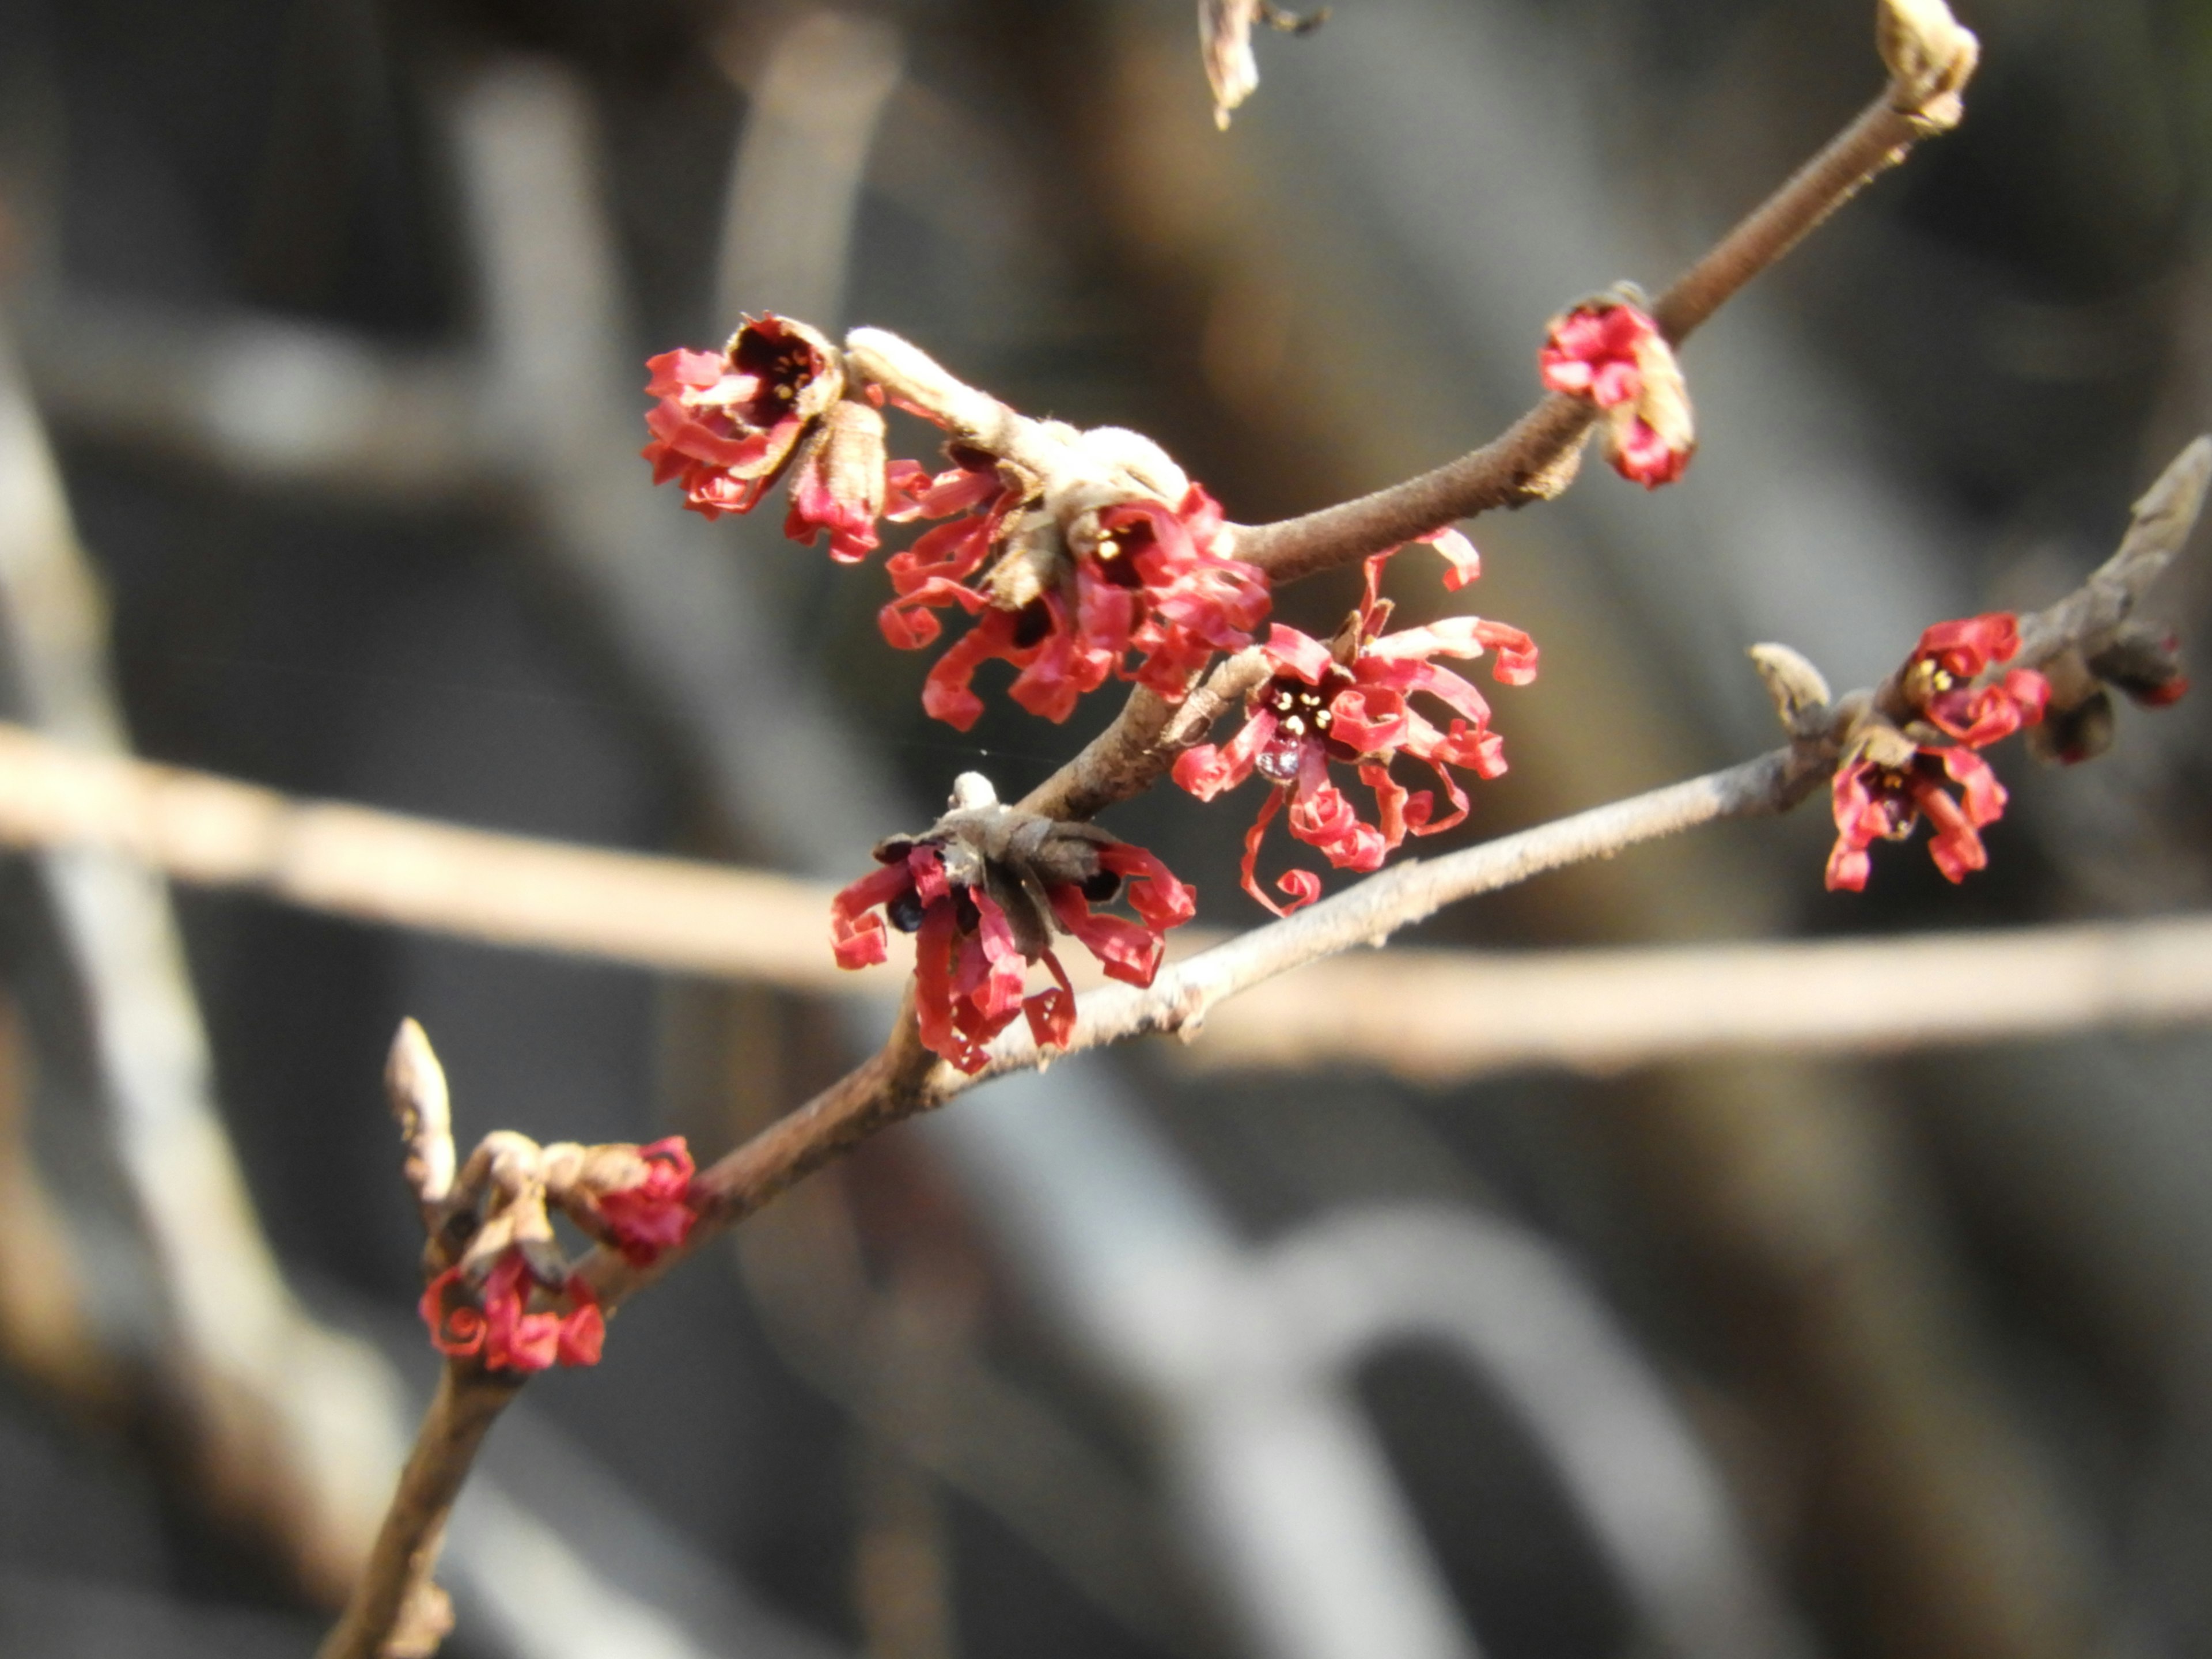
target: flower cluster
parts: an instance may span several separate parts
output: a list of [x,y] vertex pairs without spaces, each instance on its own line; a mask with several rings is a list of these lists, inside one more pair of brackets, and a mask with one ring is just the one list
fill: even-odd
[[561,1144],[542,1147],[520,1135],[502,1132],[488,1136],[460,1172],[432,1238],[433,1261],[449,1262],[432,1277],[419,1305],[434,1346],[447,1356],[476,1358],[489,1370],[521,1372],[597,1364],[604,1339],[604,1316],[587,1283],[562,1256],[553,1234],[548,1206],[559,1210],[591,1237],[642,1267],[684,1243],[696,1218],[693,1162],[681,1137],[639,1146]]
[[884,637],[898,649],[933,644],[942,630],[934,611],[956,605],[978,620],[933,665],[923,687],[926,712],[964,732],[983,710],[971,681],[983,662],[1003,659],[1018,670],[1008,693],[1023,708],[1058,723],[1070,716],[1079,697],[1116,675],[1180,701],[1192,676],[1214,652],[1243,649],[1270,605],[1267,582],[1258,568],[1226,556],[1227,532],[1218,507],[1201,487],[1186,483],[1162,455],[1134,477],[1155,483],[1158,495],[1129,493],[1072,515],[1045,502],[1035,481],[981,453],[954,447],[949,469],[932,477],[910,463],[894,467],[895,518],[963,515],[933,529],[887,564],[896,596],[879,614]]
[[[977,619],[928,674],[923,700],[930,714],[966,731],[983,709],[971,683],[982,663],[1003,659],[1016,670],[1010,694],[1024,708],[1063,722],[1083,695],[1118,677],[1177,700],[1212,653],[1245,648],[1269,607],[1268,583],[1258,568],[1234,558],[1219,507],[1154,444],[1117,428],[1084,431],[998,411],[1022,441],[1000,440],[1000,454],[958,436],[969,424],[903,395],[899,405],[956,430],[943,471],[886,458],[883,387],[866,376],[922,363],[929,375],[950,379],[902,343],[856,333],[851,357],[805,325],[770,314],[744,322],[720,354],[679,349],[650,359],[647,457],[657,481],[679,483],[689,507],[710,517],[750,512],[778,479],[789,474],[787,535],[810,544],[826,530],[832,558],[857,562],[878,545],[878,520],[945,520],[886,564],[895,595],[879,615],[884,636],[899,649],[924,648],[943,635],[937,611],[957,605]],[[858,354],[896,346],[896,365]]]
[[[1279,915],[1318,898],[1321,881],[1310,871],[1290,871],[1275,883],[1291,904],[1279,905],[1262,889],[1255,869],[1267,828],[1286,802],[1292,837],[1317,848],[1336,868],[1372,872],[1410,835],[1434,834],[1462,822],[1470,806],[1452,767],[1492,780],[1506,770],[1502,740],[1489,729],[1490,708],[1470,682],[1431,660],[1437,657],[1474,659],[1494,652],[1493,675],[1503,684],[1523,685],[1535,678],[1539,653],[1527,634],[1509,625],[1474,617],[1451,617],[1425,627],[1386,633],[1391,606],[1378,593],[1384,555],[1368,561],[1364,601],[1330,645],[1278,623],[1261,649],[1272,672],[1247,699],[1244,723],[1227,744],[1195,746],[1178,757],[1172,775],[1188,792],[1207,801],[1257,773],[1272,786],[1247,836],[1241,868],[1244,890]],[[1453,808],[1438,817],[1432,791],[1410,792],[1390,775],[1390,762],[1402,753],[1433,769]],[[1330,775],[1331,763],[1352,765],[1376,799],[1376,822],[1364,822]],[[1416,691],[1435,698],[1452,713],[1448,726],[1441,730],[1410,705]],[[1454,570],[1463,575],[1474,567],[1469,547]]]
[[1608,456],[1618,472],[1650,489],[1680,479],[1695,448],[1693,416],[1683,380],[1669,344],[1638,301],[1608,299],[1580,306],[1553,319],[1539,358],[1540,377],[1547,389],[1586,399],[1605,414]]
[[[1140,987],[1151,985],[1164,953],[1164,933],[1194,915],[1194,894],[1151,854],[1086,823],[1054,821],[1000,805],[987,780],[969,773],[957,781],[950,811],[924,836],[892,837],[874,849],[882,869],[845,887],[832,902],[832,945],[839,966],[854,969],[885,961],[888,925],[916,938],[915,1019],[925,1046],[972,1075],[988,1064],[986,1044],[1024,1014],[1039,1046],[1065,1048],[1074,1027],[1073,988],[1050,944],[1055,933],[1071,934],[1092,952],[1109,976]],[[1025,994],[1026,969],[1043,963],[1055,984],[1033,994]],[[1125,896],[1137,921],[1093,911],[1119,894]]]
[[2045,677],[2033,670],[2006,667],[2021,648],[2016,618],[2009,613],[1994,613],[1932,625],[1881,697],[1854,725],[1832,786],[1837,836],[1825,877],[1829,890],[1863,890],[1870,872],[1869,848],[1879,840],[1905,840],[1924,816],[1931,826],[1930,854],[1938,869],[1954,884],[1988,863],[1980,830],[2001,818],[2008,794],[1977,751],[2042,720],[2050,694]]

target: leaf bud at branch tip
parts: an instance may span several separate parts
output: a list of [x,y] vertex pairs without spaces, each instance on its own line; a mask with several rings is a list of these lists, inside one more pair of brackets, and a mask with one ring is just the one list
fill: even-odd
[[1877,19],[1877,48],[1893,78],[1896,107],[1927,132],[1941,132],[1956,126],[1964,116],[1962,90],[1978,64],[1978,38],[1957,22],[1944,0],[1880,0]]
[[446,1077],[422,1027],[412,1018],[403,1019],[390,1048],[385,1078],[389,1103],[407,1145],[404,1177],[422,1206],[441,1205],[451,1192],[455,1170],[455,1154],[451,1132],[449,1096]]
[[1750,647],[1748,653],[1774,702],[1784,727],[1794,737],[1814,736],[1826,726],[1832,692],[1819,668],[1796,649],[1780,643],[1762,643]]

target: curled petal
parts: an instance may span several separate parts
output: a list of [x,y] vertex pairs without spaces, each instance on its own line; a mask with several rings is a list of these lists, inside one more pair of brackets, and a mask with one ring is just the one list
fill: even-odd
[[1481,572],[1480,556],[1470,540],[1455,527],[1444,526],[1413,539],[1431,546],[1447,561],[1448,568],[1443,583],[1447,591],[1457,591],[1480,578]]
[[558,1315],[526,1311],[530,1286],[526,1266],[519,1250],[503,1255],[487,1277],[483,1291],[486,1329],[483,1356],[487,1369],[532,1371],[545,1370],[556,1361],[562,1323]]
[[1090,950],[1109,977],[1140,987],[1149,987],[1156,976],[1165,948],[1158,933],[1133,921],[1094,914],[1079,887],[1064,884],[1046,890],[1054,912],[1062,927]]
[[941,855],[933,847],[916,847],[908,854],[905,862],[917,896],[925,905],[935,904],[951,896],[952,889],[945,872]]
[[1644,392],[1641,354],[1646,340],[1657,337],[1656,325],[1639,308],[1625,304],[1610,303],[1578,307],[1552,321],[1540,357],[1540,376],[1547,389],[1587,398],[1603,410],[1631,404]]
[[1997,612],[1936,623],[1924,630],[1914,656],[1934,661],[1958,680],[1972,680],[1991,664],[2008,661],[2019,652],[2021,643],[2014,613]]
[[986,1021],[1010,1019],[1023,1004],[1024,963],[1004,910],[981,885],[968,890],[979,915],[975,942],[984,965],[983,981],[970,996],[975,1006]]
[[1023,1010],[1039,1049],[1066,1049],[1073,1035],[1076,1014],[1076,1003],[1073,988],[1054,952],[1047,949],[1041,958],[1057,982],[1055,987],[1034,994],[1024,1002]]
[[1329,736],[1360,755],[1382,754],[1403,745],[1410,731],[1409,714],[1402,692],[1383,686],[1354,687],[1340,692],[1328,703]]
[[1456,673],[1423,660],[1386,658],[1364,654],[1354,665],[1355,676],[1363,685],[1389,687],[1403,692],[1423,691],[1437,697],[1475,726],[1486,727],[1492,713],[1489,704],[1469,682]]
[[1179,756],[1171,771],[1175,782],[1202,800],[1209,801],[1227,788],[1235,787],[1251,775],[1259,757],[1275,737],[1278,723],[1275,715],[1263,709],[1252,713],[1227,745],[1199,744]]
[[633,1265],[643,1267],[684,1243],[696,1218],[690,1202],[690,1188],[696,1169],[684,1139],[676,1136],[638,1149],[645,1167],[641,1179],[632,1186],[597,1194],[597,1207],[618,1251]]
[[909,887],[911,878],[902,864],[882,868],[848,885],[833,898],[831,908],[833,953],[840,968],[855,969],[884,963],[887,956],[884,924],[874,911]]
[[1271,624],[1269,636],[1261,649],[1280,671],[1294,675],[1309,684],[1318,684],[1335,665],[1328,647],[1301,631],[1279,623]]
[[1407,791],[1390,776],[1387,763],[1364,763],[1358,769],[1359,778],[1376,794],[1378,823],[1386,850],[1394,850],[1401,844],[1409,827],[1406,811],[1410,798]]
[[956,923],[953,905],[940,902],[927,907],[916,934],[915,1009],[918,1032],[925,1046],[970,1073],[981,1069],[981,1063],[967,1064],[969,1045],[960,1040],[953,1027],[951,957]]
[[926,678],[922,701],[926,713],[963,732],[972,727],[983,711],[982,699],[971,690],[972,677],[983,662],[1003,657],[1013,647],[1017,618],[1013,613],[988,607],[979,621],[939,659]]
[[418,1304],[418,1313],[429,1330],[432,1344],[438,1352],[453,1357],[474,1356],[483,1348],[487,1325],[482,1310],[465,1298],[467,1292],[459,1267],[448,1268],[431,1280]]
[[1987,763],[1965,749],[1948,749],[1942,751],[1945,772],[1961,787],[1966,818],[1977,828],[1993,823],[2002,817],[2008,796]]
[[1114,843],[1101,848],[1098,855],[1101,866],[1129,882],[1125,894],[1131,908],[1156,930],[1166,930],[1188,922],[1195,915],[1195,890],[1178,879],[1154,854],[1129,843]]
[[1245,836],[1240,867],[1240,884],[1257,902],[1279,917],[1291,914],[1276,902],[1260,885],[1256,874],[1256,859],[1268,825],[1282,805],[1283,790],[1269,789],[1264,798],[1262,806]]

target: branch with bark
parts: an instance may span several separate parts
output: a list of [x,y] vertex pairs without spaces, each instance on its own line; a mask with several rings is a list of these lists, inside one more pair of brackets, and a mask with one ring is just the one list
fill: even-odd
[[[1978,835],[2004,800],[1978,750],[2054,714],[2053,757],[2085,758],[2110,728],[2108,685],[2155,705],[2183,684],[2173,646],[2131,620],[2144,586],[2176,554],[2203,501],[2212,441],[2195,444],[2144,501],[2127,545],[2079,594],[2039,616],[1938,622],[1882,684],[1833,700],[1816,668],[1782,646],[1754,652],[1790,741],[1756,760],[1441,858],[1376,869],[1403,838],[1456,823],[1467,801],[1447,765],[1491,776],[1504,765],[1474,689],[1431,659],[1489,655],[1504,684],[1534,677],[1535,647],[1515,629],[1471,617],[1388,635],[1378,562],[1412,540],[1436,543],[1456,588],[1477,572],[1454,521],[1559,495],[1595,429],[1617,471],[1653,489],[1680,477],[1695,442],[1676,346],[1870,179],[1959,120],[1978,46],[1938,0],[1881,0],[1876,33],[1889,84],[1841,134],[1653,302],[1624,284],[1556,318],[1540,362],[1548,394],[1502,436],[1451,463],[1363,498],[1270,526],[1236,526],[1159,447],[1134,433],[1035,420],[962,381],[896,336],[860,328],[839,345],[788,318],[749,319],[720,354],[678,350],[652,360],[649,459],[703,514],[749,512],[787,480],[792,535],[855,563],[874,550],[879,520],[948,520],[888,562],[895,595],[881,613],[886,639],[908,649],[935,643],[951,607],[976,620],[930,672],[923,701],[932,714],[965,731],[982,708],[969,683],[987,659],[1015,665],[1014,700],[1055,721],[1110,677],[1136,682],[1120,717],[1054,777],[1010,807],[971,775],[937,825],[878,845],[879,870],[839,893],[831,908],[837,961],[850,967],[884,959],[886,928],[917,935],[917,970],[901,1017],[877,1055],[702,1173],[675,1182],[652,1148],[540,1148],[516,1135],[491,1136],[443,1192],[422,1049],[403,1031],[411,1169],[430,1236],[424,1316],[452,1364],[363,1589],[330,1653],[375,1653],[430,1597],[437,1529],[484,1429],[517,1378],[554,1361],[595,1361],[601,1311],[871,1134],[1000,1074],[1152,1031],[1195,1032],[1214,1005],[1279,974],[1389,937],[1449,903],[1718,820],[1787,811],[1829,783],[1840,831],[1829,884],[1863,885],[1871,845],[1932,821],[1936,861],[1954,879],[1986,859]],[[1168,967],[1161,934],[1190,917],[1190,895],[1157,860],[1087,822],[1167,775],[1206,799],[1258,769],[1275,787],[1248,837],[1244,885],[1282,920]],[[1365,560],[1367,599],[1334,640],[1254,632],[1282,584]],[[1366,878],[1326,902],[1310,872],[1278,880],[1297,914],[1284,914],[1251,873],[1261,833],[1296,786],[1291,833]],[[1252,88],[1249,29],[1273,7],[1211,4],[1200,12],[1221,115]],[[948,435],[944,471],[886,459],[886,404],[923,416]],[[1060,933],[1079,938],[1121,983],[1078,997],[1052,946]],[[1380,826],[1362,823],[1326,779],[1328,760],[1357,763],[1377,797]],[[1457,815],[1389,781],[1388,761],[1401,751],[1434,768]],[[599,1243],[580,1263],[562,1259],[544,1224],[550,1202]],[[1416,689],[1462,713],[1443,732],[1405,711]],[[627,1231],[617,1212],[648,1188],[659,1208]],[[1215,724],[1243,709],[1246,725],[1226,746],[1207,741]],[[1024,970],[1042,963],[1056,987],[1027,994]],[[1092,910],[1120,898],[1139,921]]]

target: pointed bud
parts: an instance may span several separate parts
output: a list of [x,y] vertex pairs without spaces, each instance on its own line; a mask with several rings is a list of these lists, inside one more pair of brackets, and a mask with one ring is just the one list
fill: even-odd
[[449,1093],[445,1075],[422,1027],[412,1018],[403,1020],[391,1046],[384,1079],[389,1102],[407,1146],[404,1176],[425,1209],[441,1204],[451,1190],[455,1171],[455,1152],[451,1133]]
[[1877,19],[1877,46],[1899,95],[1898,106],[1929,131],[1942,131],[1956,126],[1963,116],[1962,88],[1978,67],[1978,38],[1958,23],[1943,0],[1880,0]]
[[1826,715],[1832,696],[1829,686],[1816,665],[1793,648],[1776,642],[1753,646],[1748,653],[1774,703],[1784,726],[1793,736],[1810,735],[1826,723]]
[[876,524],[884,509],[887,489],[885,423],[882,414],[865,402],[846,398],[830,406],[801,452],[791,477],[786,534],[792,539],[811,546],[819,531],[830,532],[830,554],[836,562],[857,562],[877,546]]

